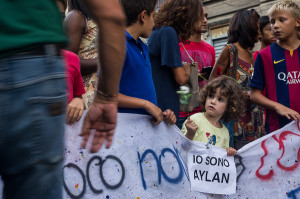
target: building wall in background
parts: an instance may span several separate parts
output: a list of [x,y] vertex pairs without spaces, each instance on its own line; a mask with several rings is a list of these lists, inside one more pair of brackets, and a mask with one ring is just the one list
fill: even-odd
[[[255,9],[261,16],[266,15],[268,10],[271,6],[280,0],[224,0],[226,1],[218,0],[205,0],[203,2],[206,8],[208,15],[208,27],[209,31],[204,35],[205,40],[212,45],[213,45],[216,51],[216,59],[217,59],[222,49],[227,42],[227,32],[229,24],[231,18],[237,10],[244,9]],[[257,43],[252,51],[257,51],[260,47],[260,43]]]

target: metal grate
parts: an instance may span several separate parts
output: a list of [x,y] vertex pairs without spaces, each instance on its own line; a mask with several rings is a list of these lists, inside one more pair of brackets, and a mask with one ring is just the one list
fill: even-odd
[[216,60],[217,60],[223,48],[227,43],[227,37],[223,37],[225,38],[221,38],[215,39],[213,41],[213,46],[215,50]]

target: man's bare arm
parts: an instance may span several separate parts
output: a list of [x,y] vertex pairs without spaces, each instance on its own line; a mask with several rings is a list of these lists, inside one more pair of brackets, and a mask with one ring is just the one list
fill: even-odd
[[120,5],[118,0],[85,0],[85,1],[99,28],[99,34],[98,43],[99,49],[100,69],[98,83],[97,93],[84,119],[81,135],[83,139],[81,146],[85,149],[93,129],[95,132],[90,149],[91,152],[97,152],[106,140],[106,149],[111,146],[114,133],[117,122],[117,107],[119,84],[125,53],[125,16]]
[[[110,96],[113,96],[118,93],[120,77],[122,70],[123,63],[125,55],[125,16],[120,5],[118,0],[85,0],[86,3],[91,13],[99,27],[99,35],[98,39],[99,53],[100,69],[98,81],[98,90]],[[100,97],[97,94],[96,97]]]

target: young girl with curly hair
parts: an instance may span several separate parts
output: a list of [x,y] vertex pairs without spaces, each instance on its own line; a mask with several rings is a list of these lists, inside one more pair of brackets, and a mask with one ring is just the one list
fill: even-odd
[[190,68],[189,64],[182,64],[181,55],[179,46],[179,42],[188,40],[194,31],[194,27],[203,19],[203,12],[202,5],[200,0],[180,0],[182,1],[167,0],[161,7],[154,19],[154,29],[148,41],[149,47],[149,53],[152,70],[153,80],[157,96],[158,107],[164,111],[168,109],[173,110],[177,118],[179,115],[179,97],[176,91],[179,90],[179,86],[184,85],[189,80],[190,72]]
[[183,125],[182,131],[188,139],[205,143],[208,143],[220,147],[227,149],[227,155],[231,156],[235,155],[237,151],[233,148],[229,146],[229,132],[227,128],[219,121],[222,120],[227,122],[233,119],[237,119],[243,112],[245,100],[242,90],[239,85],[228,77],[221,76],[209,82],[205,88],[201,92],[200,102],[203,106],[206,112],[197,113],[188,118]]

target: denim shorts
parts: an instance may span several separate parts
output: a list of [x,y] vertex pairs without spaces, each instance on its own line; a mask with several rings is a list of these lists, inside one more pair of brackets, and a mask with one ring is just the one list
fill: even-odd
[[19,198],[26,199],[58,199],[62,198],[62,169],[64,145],[64,118],[66,98],[66,91],[65,72],[62,58],[51,52],[51,49],[48,54],[42,55],[16,55],[0,60],[0,171],[1,177],[4,182],[4,188],[2,192],[3,198],[15,199]]

